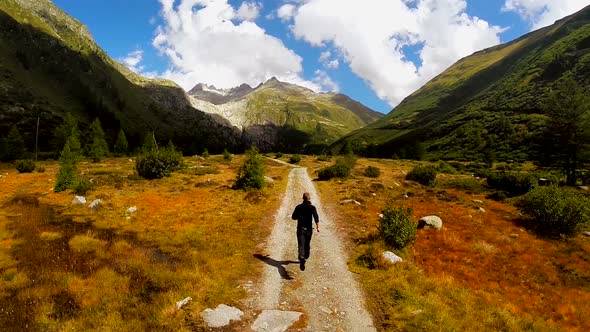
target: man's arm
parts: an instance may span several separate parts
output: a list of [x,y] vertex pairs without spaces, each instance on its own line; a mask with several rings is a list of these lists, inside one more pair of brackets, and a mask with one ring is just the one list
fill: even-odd
[[312,210],[313,217],[315,221],[316,227],[317,232],[319,232],[319,217],[317,211],[317,210],[314,205],[313,212]]
[[291,220],[298,220],[299,216],[299,206],[297,206],[292,214],[291,218],[293,219]]

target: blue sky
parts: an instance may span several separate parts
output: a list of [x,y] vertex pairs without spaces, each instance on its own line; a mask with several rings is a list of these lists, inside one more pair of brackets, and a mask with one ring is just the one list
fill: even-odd
[[549,24],[590,4],[590,0],[285,0],[261,0],[257,1],[225,0],[53,0],[56,5],[87,26],[97,42],[108,54],[141,74],[172,79],[186,89],[202,82],[226,88],[246,82],[254,86],[272,76],[321,91],[339,91],[378,111],[387,113],[405,97],[460,58],[481,49],[512,40],[532,30]]

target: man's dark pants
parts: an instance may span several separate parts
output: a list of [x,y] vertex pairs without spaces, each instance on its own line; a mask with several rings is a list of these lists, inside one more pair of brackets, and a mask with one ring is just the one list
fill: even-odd
[[299,258],[300,260],[304,259],[308,259],[310,255],[310,243],[312,236],[313,232],[313,228],[298,227],[297,230],[298,252]]

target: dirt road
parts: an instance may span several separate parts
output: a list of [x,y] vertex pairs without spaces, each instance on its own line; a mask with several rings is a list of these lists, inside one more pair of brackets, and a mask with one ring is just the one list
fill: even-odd
[[[260,258],[265,266],[261,289],[257,304],[258,309],[272,309],[301,311],[307,316],[307,326],[303,331],[375,331],[371,317],[365,308],[365,301],[357,283],[346,265],[347,258],[338,237],[331,217],[323,207],[319,196],[305,168],[295,168],[290,171],[286,193],[275,219],[275,224],[266,248],[266,256]],[[311,256],[306,265],[306,271],[300,271],[297,259],[296,222],[289,218],[295,206],[301,202],[301,197],[304,192],[310,192],[312,202],[317,208],[320,218],[320,233],[314,232],[311,244]]]

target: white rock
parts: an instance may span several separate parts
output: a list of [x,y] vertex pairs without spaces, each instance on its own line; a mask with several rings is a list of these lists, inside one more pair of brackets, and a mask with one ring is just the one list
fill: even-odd
[[274,184],[275,180],[270,177],[266,176],[264,177],[265,183],[270,184]]
[[82,196],[75,196],[73,200],[72,199],[72,204],[75,205],[85,205],[86,203],[86,198]]
[[244,313],[240,310],[236,308],[228,306],[224,304],[219,304],[216,309],[206,309],[201,313],[201,317],[202,317],[209,327],[213,327],[214,328],[226,326],[230,324],[232,320],[240,321]]
[[484,208],[480,207],[478,209],[479,212],[483,213],[487,212],[486,211]]
[[300,319],[302,313],[298,312],[291,311],[269,310],[263,310],[262,312],[253,324],[252,323],[251,329],[256,332],[281,332],[285,331],[292,325]]
[[390,263],[395,264],[403,261],[403,259],[395,254],[395,253],[388,251],[387,251],[382,254],[382,256]]
[[483,201],[475,199],[473,201],[474,203],[483,204]]
[[583,190],[588,191],[590,190],[590,187],[588,186],[579,186],[579,189]]
[[130,162],[133,162],[133,160],[131,159],[127,160]]
[[586,236],[590,236],[590,231],[586,231],[582,233],[585,235]]
[[439,230],[442,228],[443,224],[442,219],[439,217],[434,215],[432,216],[428,216],[422,217],[419,221],[418,228],[422,228]]
[[324,306],[320,306],[319,309],[323,312],[329,315],[330,314],[332,314],[332,310],[331,310],[327,307]]
[[102,204],[101,200],[99,199],[95,199],[89,204],[89,208],[93,210],[99,209]]
[[511,238],[519,238],[519,234],[515,233],[513,233],[509,235]]
[[137,210],[136,206],[135,206],[128,208],[126,211],[126,213],[133,213],[137,211]]
[[177,309],[180,309],[185,306],[188,302],[192,301],[192,298],[190,297],[188,297],[180,301],[176,302],[176,305]]

